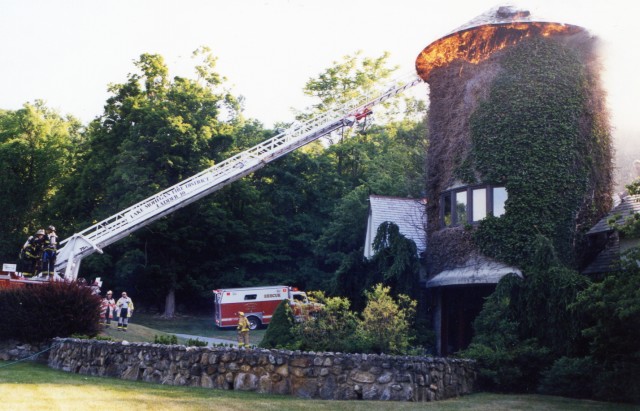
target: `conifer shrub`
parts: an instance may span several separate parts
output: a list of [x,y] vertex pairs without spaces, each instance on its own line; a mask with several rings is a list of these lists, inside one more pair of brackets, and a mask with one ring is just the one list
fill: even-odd
[[0,339],[14,339],[27,342],[40,342],[56,337],[67,337],[74,334],[92,336],[96,336],[99,330],[100,297],[94,294],[93,290],[85,285],[77,282],[53,282],[35,286],[0,290]]
[[294,336],[292,329],[295,323],[294,315],[292,309],[291,309],[289,300],[285,299],[278,305],[273,315],[263,338],[259,346],[262,348],[273,349],[277,348],[292,349],[297,348]]
[[176,345],[178,344],[178,340],[176,335],[155,335],[154,338],[154,342],[155,344],[168,345]]
[[200,340],[200,339],[197,338],[193,339],[191,338],[187,340],[187,346],[204,347],[208,346],[208,342]]

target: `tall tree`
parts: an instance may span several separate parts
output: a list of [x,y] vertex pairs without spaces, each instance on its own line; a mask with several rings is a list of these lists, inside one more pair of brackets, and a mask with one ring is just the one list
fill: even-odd
[[[82,208],[78,214],[83,217],[76,222],[84,224],[104,218],[200,171],[223,157],[233,140],[232,135],[238,112],[237,102],[222,86],[223,79],[214,70],[215,60],[206,49],[200,49],[193,54],[204,61],[197,67],[198,80],[176,77],[169,80],[167,67],[160,55],[144,54],[134,63],[139,72],[129,75],[126,83],[110,85],[111,96],[107,101],[103,116],[92,123],[89,129],[88,149],[84,159],[84,167],[73,190]],[[207,246],[208,227],[202,222],[208,217],[190,211],[203,212],[200,208],[192,207],[164,218],[115,246],[109,253],[117,263],[112,263],[104,258],[97,260],[96,265],[103,269],[111,268],[116,272],[106,279],[122,286],[135,286],[142,279],[148,280],[146,286],[166,295],[165,314],[171,317],[175,312],[175,291],[197,281],[198,276],[193,274],[194,265]]]
[[[306,288],[327,290],[338,267],[344,266],[343,256],[350,255],[357,264],[361,261],[368,193],[418,196],[422,190],[422,156],[424,141],[420,124],[405,120],[385,127],[380,126],[354,134],[344,152],[338,152],[339,145],[310,144],[217,192],[109,247],[105,255],[95,255],[83,262],[84,269],[103,276],[108,286],[126,287],[144,297],[142,301],[159,305],[167,297],[204,303],[212,288],[254,285],[281,282]],[[274,135],[255,121],[245,121],[234,109],[233,98],[221,88],[220,77],[205,69],[215,61],[201,53],[197,56],[202,59],[197,81],[166,78],[166,67],[159,56],[143,55],[137,66],[140,72],[130,75],[127,82],[110,86],[112,94],[101,119],[90,124],[87,143],[84,147],[83,165],[74,183],[65,187],[66,199],[74,198],[69,207],[78,227],[99,220],[215,162],[237,153]]]
[[15,261],[20,246],[24,241],[24,237],[34,230],[59,221],[57,212],[50,204],[52,198],[59,189],[65,176],[74,169],[74,147],[81,139],[81,125],[77,120],[71,117],[64,118],[56,112],[46,107],[43,102],[38,101],[33,104],[25,104],[22,109],[14,111],[0,111],[0,206],[4,212],[0,222],[0,231],[4,234],[0,240],[0,254],[3,262]]
[[[314,244],[318,263],[322,269],[334,273],[333,293],[347,296],[354,301],[354,307],[360,310],[364,305],[364,290],[370,283],[366,278],[373,270],[363,259],[363,251],[369,194],[421,197],[424,190],[424,158],[426,151],[426,130],[424,121],[415,121],[416,115],[424,117],[425,106],[411,98],[403,102],[398,97],[387,104],[374,108],[377,122],[367,118],[368,127],[343,130],[328,140],[330,146],[321,153],[326,159],[320,180],[330,189],[324,194],[333,200],[333,205],[324,218],[328,220]],[[364,57],[358,52],[352,56],[347,56],[307,82],[305,89],[306,94],[315,98],[317,102],[308,109],[307,116],[335,109],[356,97],[369,93],[387,83],[396,68],[389,66],[387,53],[377,58]]]

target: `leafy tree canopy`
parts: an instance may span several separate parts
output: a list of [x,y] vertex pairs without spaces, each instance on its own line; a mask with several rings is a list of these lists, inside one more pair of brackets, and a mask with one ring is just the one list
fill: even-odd
[[74,170],[76,158],[75,146],[81,141],[81,123],[72,117],[63,117],[56,112],[46,107],[42,100],[31,104],[25,104],[23,108],[15,111],[0,111],[0,205],[4,213],[0,221],[0,231],[4,234],[0,240],[0,255],[3,261],[14,261],[25,238],[37,229],[53,224],[65,230],[57,210],[50,206],[51,199],[60,189],[66,177]]

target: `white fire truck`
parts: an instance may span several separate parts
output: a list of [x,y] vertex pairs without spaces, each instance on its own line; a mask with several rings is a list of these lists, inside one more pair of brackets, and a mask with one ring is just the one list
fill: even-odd
[[257,329],[260,325],[268,325],[278,305],[285,299],[289,300],[295,316],[299,319],[306,315],[316,312],[321,309],[322,305],[310,302],[305,292],[285,285],[241,288],[219,289],[213,291],[215,298],[215,325],[221,328],[230,327],[237,327],[239,312],[243,312],[249,322],[251,330]]
[[393,83],[386,91],[375,90],[368,94],[363,94],[335,110],[326,112],[302,123],[295,123],[280,134],[215,165],[124,210],[60,242],[61,247],[58,251],[53,278],[41,274],[33,278],[26,278],[16,271],[15,264],[5,264],[0,275],[0,287],[22,286],[54,279],[76,280],[82,259],[95,252],[102,253],[103,248],[141,228],[263,167],[267,164],[309,143],[344,127],[351,127],[371,113],[371,108],[423,81],[413,74],[409,79]]

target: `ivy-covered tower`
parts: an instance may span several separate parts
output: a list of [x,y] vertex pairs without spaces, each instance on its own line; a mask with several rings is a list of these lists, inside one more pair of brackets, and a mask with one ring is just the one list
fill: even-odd
[[551,239],[558,254],[566,265],[579,268],[587,261],[584,235],[611,206],[612,178],[612,159],[609,125],[599,75],[596,41],[584,28],[536,19],[527,11],[501,7],[489,11],[426,47],[416,59],[417,72],[430,85],[429,148],[427,156],[428,233],[427,260],[429,277],[427,285],[435,297],[436,327],[442,355],[466,347],[471,338],[471,322],[481,307],[483,298],[491,292],[501,277],[509,273],[521,274],[531,255],[531,239],[538,233]]

